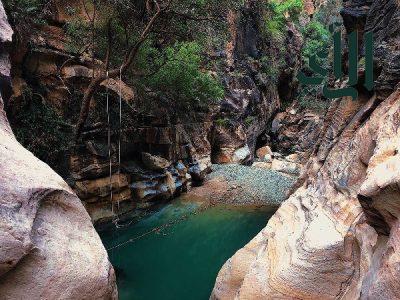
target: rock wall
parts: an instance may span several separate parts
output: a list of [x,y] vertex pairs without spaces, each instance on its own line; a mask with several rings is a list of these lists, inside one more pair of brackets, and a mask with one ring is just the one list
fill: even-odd
[[21,146],[15,139],[8,122],[3,106],[10,96],[11,85],[9,57],[7,51],[10,47],[13,31],[8,23],[1,1],[0,4],[0,74],[1,86],[0,109],[0,264],[0,294],[2,299],[22,299],[28,297],[32,299],[117,299],[117,294],[114,271],[109,261],[107,253],[81,202],[60,176],[55,173],[51,168]]
[[[92,104],[91,111],[81,139],[59,155],[51,165],[69,184],[83,201],[94,222],[109,220],[117,214],[123,214],[168,200],[189,189],[192,184],[200,185],[208,171],[211,163],[250,163],[253,158],[258,137],[263,133],[280,106],[279,86],[261,75],[259,58],[263,56],[274,57],[280,54],[262,33],[263,7],[256,1],[246,1],[239,10],[229,12],[225,20],[230,33],[224,49],[216,53],[209,53],[209,60],[217,60],[218,73],[222,74],[226,95],[222,101],[204,111],[191,111],[180,114],[175,112],[173,107],[163,107],[158,99],[160,105],[147,114],[136,112],[134,104],[142,101],[137,97],[134,87],[118,80],[104,80],[99,94],[109,90],[111,109],[111,121],[115,123],[119,119],[117,107],[119,84],[122,88],[124,126],[121,136],[121,167],[119,171],[117,156],[118,148],[118,126],[112,125],[111,137],[112,175],[110,179],[110,170],[108,146],[107,117],[105,113],[105,100],[99,96]],[[32,35],[12,52],[13,70],[13,94],[7,103],[7,110],[11,124],[18,129],[18,123],[12,117],[23,110],[24,90],[29,89],[55,110],[66,127],[73,128],[78,114],[83,92],[101,62],[92,60],[83,55],[77,57],[68,47],[68,37],[64,26],[70,17],[67,11],[66,2],[54,1],[50,21],[45,25],[37,25]],[[288,50],[285,56],[287,68],[278,71],[284,73],[284,80],[287,88],[292,84],[295,71],[299,64],[299,48],[302,40],[293,24],[288,24],[286,31]],[[142,158],[144,153],[152,154],[154,160],[166,159],[169,163],[162,168],[151,168]],[[72,2],[68,5],[79,11],[79,2]],[[65,137],[71,145],[73,137]],[[295,86],[286,89],[289,93]],[[111,189],[114,196],[111,201]]]
[[[321,129],[321,137],[298,185],[298,189],[284,202],[265,228],[249,243],[226,262],[218,275],[211,299],[400,299],[399,267],[399,222],[400,192],[399,188],[400,170],[399,142],[400,134],[400,92],[399,88],[400,74],[396,68],[397,60],[393,59],[397,52],[399,43],[398,16],[400,9],[398,2],[387,0],[370,3],[357,1],[345,5],[367,12],[364,30],[374,30],[377,42],[375,56],[378,66],[376,93],[373,97],[361,90],[357,101],[346,98],[335,100],[328,111]],[[344,10],[345,19],[351,19]],[[353,14],[355,10],[346,10]]]

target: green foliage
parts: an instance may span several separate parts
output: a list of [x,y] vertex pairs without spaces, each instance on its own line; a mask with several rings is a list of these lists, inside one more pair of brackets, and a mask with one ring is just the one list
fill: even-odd
[[256,117],[254,116],[249,116],[245,118],[244,123],[246,126],[250,126],[256,119]]
[[31,23],[40,24],[44,23],[45,21],[43,17],[46,12],[44,8],[46,1],[42,0],[3,0],[4,7],[9,17],[14,25],[18,23],[25,22]]
[[219,118],[215,120],[215,124],[218,126],[223,127],[228,127],[229,123],[229,119],[227,118]]
[[[167,99],[180,107],[197,106],[204,106],[212,101],[221,99],[224,95],[224,90],[217,75],[213,75],[205,69],[206,65],[204,58],[205,48],[209,46],[213,49],[211,44],[226,44],[219,40],[211,41],[204,38],[206,26],[199,26],[199,22],[208,22],[187,18],[180,18],[172,14],[166,24],[160,25],[162,31],[168,31],[168,34],[153,32],[141,47],[131,69],[126,74],[128,83],[136,86],[144,99],[150,90],[161,98]],[[92,23],[77,18],[71,20],[65,25],[69,39],[68,50],[75,53],[80,53],[93,39],[95,46],[90,48],[95,57],[101,60],[105,58],[108,45],[108,20],[111,20],[112,43],[110,59],[110,68],[118,67],[123,61],[126,51],[137,39],[144,24],[137,23],[143,16],[140,5],[134,8],[130,5],[122,4],[116,8],[113,4],[109,3],[98,11],[98,20]],[[174,10],[185,15],[207,19],[210,13],[218,14],[232,5],[235,1],[229,0],[201,0],[196,2],[183,0],[173,2]],[[138,78],[137,73],[152,74]],[[229,6],[222,3],[232,2]],[[211,23],[209,27],[215,26]]]
[[297,22],[303,7],[303,3],[302,0],[265,0],[265,12],[264,14],[265,26],[263,30],[265,36],[265,40],[269,42],[269,50],[267,51],[268,55],[261,58],[259,62],[260,64],[261,70],[272,83],[277,83],[280,71],[285,67],[285,51],[288,47],[285,43],[286,37],[286,32],[285,28],[286,22],[290,21]]
[[285,62],[282,56],[278,56],[280,57],[274,59],[272,56],[264,56],[260,58],[260,62],[261,70],[267,77],[269,81],[273,83],[277,83],[280,71],[280,69],[284,64]]
[[269,0],[267,3],[267,9],[269,12],[268,17],[266,21],[266,28],[268,32],[273,36],[271,37],[277,38],[282,35],[283,28],[285,24],[287,16],[293,21],[297,21],[300,13],[301,13],[303,6],[302,0],[285,0],[281,1],[277,0]]
[[315,95],[321,94],[321,91],[317,89],[321,87],[316,87],[318,88],[313,88],[305,93],[305,95],[300,96],[299,99],[298,103],[301,109],[307,109],[318,113],[322,113],[326,111],[329,107],[330,101],[319,98]]
[[329,31],[325,27],[323,24],[317,21],[312,21],[306,25],[306,26],[303,30],[304,42],[304,46],[302,50],[302,54],[304,62],[308,62],[308,60],[312,55],[316,55],[318,52],[324,49],[329,50],[331,36]]
[[336,23],[342,23],[343,20],[340,14],[340,9],[337,9],[343,6],[343,1],[341,0],[326,0],[323,5],[318,8],[315,15],[314,14],[313,20],[315,20],[321,23],[326,27],[327,27],[331,24]]
[[33,93],[30,89],[26,88],[23,92],[21,107],[12,118],[13,130],[17,139],[22,145],[51,166],[55,166],[59,164],[59,160],[64,151],[68,149],[68,142],[72,137],[72,131],[71,127],[63,122],[61,117],[50,107],[46,104],[42,102],[41,96]]
[[88,39],[89,31],[90,29],[88,24],[79,19],[73,19],[75,20],[69,22],[65,25],[65,29],[66,33],[69,37],[69,40],[67,44],[67,50],[71,52],[78,53],[82,50],[82,46],[84,46],[83,40],[84,42],[87,37]]
[[[303,71],[309,74],[313,74],[313,71],[309,67],[309,60],[311,56],[316,55],[321,51],[326,51],[328,55],[332,51],[331,36],[330,32],[326,28],[324,24],[316,20],[312,20],[302,31],[304,42],[302,51]],[[322,112],[327,109],[329,102],[322,97],[322,88],[327,79],[326,77],[321,85],[313,86],[301,86],[298,98],[299,104],[302,109],[309,109],[318,112]],[[322,67],[328,70],[330,69],[329,60],[329,55],[325,58],[317,57],[317,63]]]
[[202,61],[200,47],[196,42],[180,42],[163,50],[161,54],[156,49],[149,47],[145,50],[145,57],[147,61],[153,58],[155,64],[158,69],[155,74],[142,80],[143,85],[160,94],[166,96],[177,104],[184,107],[193,106],[198,106],[213,101],[222,99],[224,95],[224,90],[219,80],[206,71],[201,69],[201,63]]

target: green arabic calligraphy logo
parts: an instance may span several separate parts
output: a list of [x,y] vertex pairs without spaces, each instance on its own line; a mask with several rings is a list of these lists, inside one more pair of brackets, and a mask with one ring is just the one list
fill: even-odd
[[[325,84],[323,88],[323,95],[329,99],[338,98],[346,96],[350,96],[355,100],[358,96],[358,91],[354,86],[358,84],[359,79],[358,72],[359,55],[358,38],[358,34],[356,30],[348,35],[348,47],[349,51],[348,60],[348,80],[347,87],[336,89],[331,89]],[[319,76],[310,77],[301,72],[300,71],[297,77],[300,82],[305,85],[321,85],[326,77],[328,76],[328,69],[321,67],[318,63],[318,58],[322,59],[328,57],[327,51],[325,49],[311,56],[309,60],[309,68]],[[364,86],[368,91],[372,91],[374,86],[373,71],[373,35],[371,31],[364,34],[365,62],[365,77]],[[330,25],[329,29],[333,35],[333,74],[336,80],[342,79],[343,75],[342,64],[342,38],[340,30],[335,31],[335,25]]]

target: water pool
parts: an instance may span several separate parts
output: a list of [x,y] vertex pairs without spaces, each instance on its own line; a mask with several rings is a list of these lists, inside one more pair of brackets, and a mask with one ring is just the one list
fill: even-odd
[[[218,272],[226,260],[255,236],[266,224],[272,213],[270,209],[262,208],[239,208],[224,206],[215,206],[194,214],[199,208],[199,202],[177,200],[167,205],[158,211],[130,226],[122,229],[111,229],[103,230],[100,234],[107,249],[122,243],[122,246],[109,250],[110,259],[116,270],[119,295],[120,299],[173,300],[187,299],[198,300],[208,299],[214,284]],[[162,224],[170,225],[155,231],[150,230]],[[151,232],[138,239],[134,239],[150,231]],[[126,242],[133,238],[133,242]]]

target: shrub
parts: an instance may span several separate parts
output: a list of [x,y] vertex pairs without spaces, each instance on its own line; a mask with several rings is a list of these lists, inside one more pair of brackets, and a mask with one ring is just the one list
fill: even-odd
[[[310,21],[303,30],[304,41],[304,45],[302,51],[303,60],[307,63],[311,56],[316,54],[323,49],[329,50],[330,32],[325,28],[323,24],[317,21]],[[321,59],[319,63],[324,63]]]
[[219,118],[215,120],[215,124],[218,126],[223,127],[228,127],[228,126],[230,122],[228,118]]
[[23,22],[30,23],[35,23],[39,24],[44,22],[43,18],[46,11],[44,8],[46,1],[42,0],[4,0],[3,3],[8,15],[13,23],[25,23]]
[[53,167],[59,165],[59,160],[64,151],[68,149],[68,140],[71,140],[72,135],[72,131],[71,127],[63,122],[61,117],[49,106],[42,102],[40,95],[34,93],[27,87],[23,92],[21,107],[12,117],[11,121],[16,138],[22,145],[33,153],[39,158]]
[[[309,60],[311,56],[316,55],[322,50],[326,50],[327,54],[332,51],[332,46],[330,43],[331,34],[320,21],[313,20],[306,25],[302,32],[304,39],[304,43],[302,51],[302,59],[304,67],[303,67],[302,71],[309,74],[313,74],[313,71],[309,67]],[[304,109],[309,109],[318,112],[322,112],[328,108],[330,102],[323,97],[322,92],[322,87],[327,79],[326,77],[321,85],[311,86],[301,86],[298,99],[300,107]],[[322,67],[329,70],[329,56],[325,57],[317,57],[317,63]]]
[[248,116],[244,119],[244,123],[246,126],[250,126],[256,119],[256,116]]
[[154,58],[154,64],[157,69],[155,74],[141,81],[143,85],[172,100],[177,104],[185,107],[195,105],[193,106],[209,103],[213,101],[222,99],[224,95],[224,90],[219,80],[206,71],[201,69],[201,65],[202,61],[200,53],[200,46],[195,42],[181,42],[160,51],[161,53],[153,48],[147,48],[145,55],[147,60]]
[[281,1],[277,0],[268,0],[267,3],[267,9],[270,13],[269,12],[269,17],[266,21],[266,28],[269,33],[274,37],[279,37],[282,33],[287,17],[294,21],[297,21],[300,13],[301,13],[303,6],[302,0],[285,0]]

